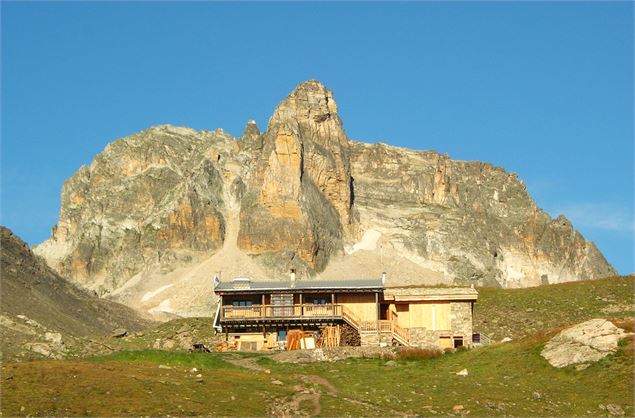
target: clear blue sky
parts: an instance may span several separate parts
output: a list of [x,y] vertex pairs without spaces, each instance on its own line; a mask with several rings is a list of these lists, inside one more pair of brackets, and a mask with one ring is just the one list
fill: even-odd
[[2,222],[33,245],[47,238],[58,216],[61,184],[110,142],[153,125],[168,123],[209,130],[221,127],[237,136],[251,117],[263,128],[277,103],[302,80],[317,78],[333,90],[349,137],[355,139],[444,152],[457,159],[487,161],[519,174],[540,206],[554,216],[564,212],[587,239],[593,240],[622,274],[634,271],[633,258],[633,6],[632,2],[332,3],[122,3],[116,2],[2,3]]

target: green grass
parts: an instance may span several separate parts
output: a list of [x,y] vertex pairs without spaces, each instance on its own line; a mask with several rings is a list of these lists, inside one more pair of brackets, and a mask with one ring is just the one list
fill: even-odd
[[635,279],[630,276],[575,282],[521,289],[478,288],[479,298],[474,307],[474,332],[481,332],[497,340],[507,337],[515,339],[543,331],[568,326],[594,318],[634,318],[633,301],[635,290]]
[[[510,335],[515,341],[479,349],[463,350],[431,358],[362,359],[296,364],[275,362],[267,353],[193,353],[142,349],[158,337],[171,335],[186,326],[205,335],[208,325],[204,320],[176,321],[162,325],[121,343],[129,346],[127,350],[80,360],[42,361],[2,364],[2,415],[104,416],[161,415],[267,416],[272,414],[272,408],[297,399],[303,412],[311,413],[314,406],[310,399],[298,399],[319,391],[320,416],[460,415],[481,416],[595,416],[608,414],[599,405],[616,404],[633,417],[634,377],[633,337],[620,341],[618,351],[578,372],[573,366],[561,369],[554,368],[539,355],[546,342],[559,328],[595,317],[622,318],[617,324],[628,330],[633,330],[632,300],[634,291],[632,278],[614,278],[518,290],[482,289],[474,311],[477,329],[499,338]],[[236,359],[247,360],[265,368],[268,372],[242,368],[228,362]],[[456,376],[457,371],[468,369],[468,377]],[[202,374],[203,382],[196,381],[196,373]],[[462,412],[452,409],[461,404]],[[330,385],[336,388],[336,393],[331,393]]]
[[89,357],[87,360],[95,362],[114,361],[129,363],[152,363],[161,364],[169,366],[180,366],[189,368],[210,369],[237,368],[235,366],[223,360],[221,356],[204,353],[173,352],[158,350],[139,350],[135,351],[123,351],[114,353],[109,355]]
[[[333,363],[312,363],[302,367],[302,372],[326,377],[337,387],[341,397],[359,399],[373,405],[379,415],[391,415],[390,408],[408,414],[451,413],[454,405],[462,405],[474,415],[482,416],[501,415],[533,416],[540,415],[597,415],[602,413],[597,405],[611,403],[620,405],[628,415],[633,415],[633,364],[632,345],[582,371],[576,371],[573,367],[554,369],[540,355],[543,345],[542,341],[531,338],[515,343],[498,345],[482,349],[461,351],[436,358],[414,361],[397,361],[397,366],[388,367],[385,360],[358,359]],[[324,415],[338,415],[357,414],[358,406],[345,403],[333,403],[323,408]],[[464,368],[470,373],[465,378],[455,374]]]
[[[571,368],[555,369],[539,355],[546,340],[544,336],[535,336],[507,344],[499,344],[480,349],[462,350],[437,357],[418,360],[394,359],[394,364],[385,359],[349,359],[340,361],[299,364],[277,363],[267,355],[251,353],[247,355],[271,373],[259,372],[234,366],[224,360],[237,357],[236,353],[220,353],[216,354],[165,352],[154,350],[116,353],[80,361],[40,361],[3,365],[3,376],[13,376],[3,382],[2,415],[258,415],[268,415],[273,404],[283,402],[308,389],[321,392],[320,404],[322,416],[342,416],[449,415],[455,405],[460,405],[473,416],[596,416],[604,413],[598,405],[615,404],[623,408],[627,416],[633,416],[633,339],[624,340],[617,352],[581,371]],[[307,383],[304,377],[319,376],[338,389],[335,395],[321,383]],[[204,377],[204,383],[197,383],[189,370],[195,366]],[[456,372],[468,368],[468,377],[457,376]],[[301,408],[311,412],[309,401],[301,403]],[[21,412],[20,407],[26,404],[30,409]],[[282,385],[271,384],[273,379],[281,381]],[[166,364],[170,369],[158,368]]]

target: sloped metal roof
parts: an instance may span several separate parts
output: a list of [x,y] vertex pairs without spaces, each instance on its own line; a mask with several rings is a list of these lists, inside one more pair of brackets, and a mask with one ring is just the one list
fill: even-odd
[[262,291],[299,290],[328,290],[383,289],[382,279],[348,279],[344,280],[297,280],[293,282],[289,280],[283,281],[222,281],[215,287],[214,291],[231,292]]

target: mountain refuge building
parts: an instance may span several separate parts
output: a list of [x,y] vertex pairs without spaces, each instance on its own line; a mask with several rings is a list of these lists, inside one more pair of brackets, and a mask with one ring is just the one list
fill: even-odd
[[[454,348],[472,345],[473,336],[472,321],[474,304],[478,298],[478,292],[472,287],[428,287],[420,286],[386,287],[385,275],[380,279],[312,280],[297,280],[293,271],[288,281],[254,281],[248,278],[236,278],[230,281],[216,281],[214,291],[219,298],[215,322],[216,328],[225,335],[225,339],[243,350],[258,350],[277,347],[290,349],[291,334],[299,331],[319,334],[327,327],[347,327],[349,332],[359,333],[359,345],[398,345],[416,347]],[[312,348],[313,343],[310,339],[308,344],[299,348]]]

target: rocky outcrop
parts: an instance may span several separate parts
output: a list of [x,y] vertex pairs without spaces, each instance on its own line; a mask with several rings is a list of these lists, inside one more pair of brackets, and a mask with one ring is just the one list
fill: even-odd
[[595,362],[617,351],[619,340],[628,336],[626,332],[609,321],[604,319],[592,319],[564,330],[550,340],[544,348],[541,354],[552,366],[560,368],[575,364],[586,364]]
[[60,273],[87,287],[104,292],[117,288],[147,266],[160,266],[168,268],[180,258],[191,258],[186,250],[213,252],[222,245],[225,231],[225,221],[223,215],[223,181],[218,162],[226,155],[238,150],[233,138],[222,132],[196,132],[191,129],[159,126],[110,144],[88,167],[83,167],[63,185],[60,220],[53,229],[51,239],[35,249]]
[[263,148],[255,158],[255,163],[248,181],[247,193],[243,196],[238,246],[248,254],[274,256],[269,262],[272,266],[279,265],[300,268],[306,266],[313,270],[322,270],[328,261],[330,255],[342,247],[341,241],[344,233],[348,232],[354,221],[352,209],[351,176],[348,155],[348,141],[337,113],[337,107],[330,91],[316,81],[310,81],[296,88],[277,108],[262,139]]
[[[169,126],[155,127],[112,143],[87,167],[82,167],[63,187],[60,217],[50,239],[34,249],[58,271],[83,285],[106,295],[136,288],[147,298],[166,287],[162,306],[168,306],[171,292],[177,292],[181,276],[194,280],[181,285],[179,303],[192,305],[188,291],[206,292],[211,275],[220,270],[266,279],[296,267],[301,277],[365,277],[388,271],[390,281],[417,283],[467,283],[517,287],[609,276],[616,273],[593,244],[585,240],[564,217],[554,219],[537,207],[516,175],[486,163],[458,161],[437,153],[348,140],[331,91],[315,80],[300,84],[275,110],[264,133],[250,120],[239,140],[220,130],[209,132]],[[125,303],[141,299],[129,293]],[[140,289],[142,283],[154,283]]]

